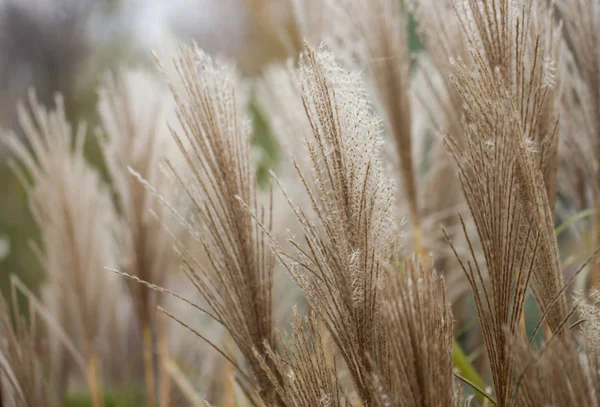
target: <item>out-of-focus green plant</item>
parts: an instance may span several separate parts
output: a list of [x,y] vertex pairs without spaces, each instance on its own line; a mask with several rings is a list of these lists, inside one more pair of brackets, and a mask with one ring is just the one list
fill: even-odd
[[[105,392],[104,397],[105,407],[121,407],[140,406],[145,405],[144,390],[134,385],[130,386],[117,392]],[[92,407],[92,401],[89,395],[85,393],[71,393],[65,401],[65,407]]]

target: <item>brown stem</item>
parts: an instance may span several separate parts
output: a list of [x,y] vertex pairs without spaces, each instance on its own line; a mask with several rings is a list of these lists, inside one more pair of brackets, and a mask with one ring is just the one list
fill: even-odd
[[153,358],[153,352],[152,329],[150,322],[148,318],[144,318],[142,325],[143,349],[144,368],[146,389],[146,405],[149,407],[156,407],[155,392],[154,367]]
[[92,402],[93,407],[102,407],[104,403],[103,402],[102,388],[100,379],[99,370],[99,361],[96,353],[92,350],[90,345],[90,349],[87,354],[87,377],[89,389],[91,394]]
[[[223,373],[224,395],[222,401],[222,405],[225,407],[231,407],[235,406],[235,369],[233,365],[229,363],[227,363],[224,368]],[[232,354],[231,350],[232,346],[231,340],[227,336],[224,340],[224,348],[228,350],[228,353]]]
[[170,403],[170,391],[171,383],[167,369],[167,365],[169,358],[168,340],[166,334],[166,315],[161,313],[157,319],[159,327],[157,331],[157,338],[159,358],[159,407],[168,407]]

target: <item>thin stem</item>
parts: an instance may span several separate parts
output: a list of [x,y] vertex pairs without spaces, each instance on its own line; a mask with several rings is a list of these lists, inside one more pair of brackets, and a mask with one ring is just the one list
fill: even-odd
[[571,226],[580,220],[596,215],[596,216],[600,215],[599,211],[595,208],[591,208],[577,213],[573,216],[562,223],[555,229],[555,233],[558,238],[563,232],[565,232]]
[[[233,407],[236,405],[234,396],[235,392],[235,367],[231,364],[227,363],[224,367],[223,372],[223,386],[224,390],[223,405],[225,407]],[[224,347],[230,354],[232,349],[230,338],[226,337],[223,344]]]
[[145,318],[142,324],[143,350],[144,367],[146,390],[146,405],[149,407],[156,407],[155,386],[154,374],[153,351],[152,329],[148,319]]
[[[455,365],[463,376],[455,375],[455,376],[463,380],[473,387],[476,390],[485,388],[485,384],[465,353],[458,342],[454,337],[453,342],[453,360]],[[479,399],[483,401],[480,394]],[[482,395],[486,392],[481,391]]]
[[92,402],[93,407],[101,407],[104,405],[103,400],[102,389],[99,372],[99,362],[98,358],[96,354],[93,350],[89,350],[87,354],[87,374],[88,384],[90,391]]
[[585,319],[580,319],[569,326],[569,330],[570,328],[571,330],[576,327],[585,322],[587,322],[587,320]]
[[166,315],[161,313],[156,317],[159,324],[159,328],[157,333],[157,337],[159,362],[159,407],[167,407],[170,405],[171,387],[171,382],[167,368],[167,364],[169,357],[168,341],[165,329],[166,321]]
[[476,390],[480,397],[486,398],[489,401],[494,405],[498,405],[497,404],[496,400],[479,386],[472,381],[456,373],[453,375],[462,381],[467,384],[475,390]]

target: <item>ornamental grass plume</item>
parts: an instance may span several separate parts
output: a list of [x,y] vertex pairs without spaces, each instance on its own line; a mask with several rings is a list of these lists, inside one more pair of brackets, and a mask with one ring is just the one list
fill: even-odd
[[45,372],[43,362],[40,356],[36,324],[37,317],[30,306],[29,311],[29,321],[23,316],[19,314],[16,294],[14,290],[11,297],[13,303],[9,305],[4,297],[0,296],[0,404],[9,407],[51,407],[58,406],[55,395]]
[[552,8],[546,6],[545,1],[531,0],[512,2],[508,0],[496,0],[486,1],[480,4],[471,0],[453,0],[453,5],[461,24],[467,43],[488,65],[490,70],[498,70],[506,86],[513,95],[518,104],[518,110],[522,117],[523,123],[534,127],[527,130],[527,139],[532,151],[536,153],[537,164],[542,172],[550,206],[553,211],[556,189],[557,146],[558,141],[557,130],[558,123],[556,105],[558,97],[557,90],[561,77],[555,73],[561,47],[560,24],[557,24]]
[[323,339],[319,331],[317,318],[314,313],[304,318],[304,323],[294,308],[294,321],[291,326],[291,333],[276,330],[276,334],[284,351],[281,356],[266,342],[264,354],[256,350],[256,356],[270,379],[280,398],[282,405],[293,407],[329,406],[333,407],[350,406],[347,396],[338,381],[337,372],[335,361],[329,361],[323,343]]
[[[485,258],[485,268],[480,262],[472,249],[469,261],[458,258],[472,287],[491,367],[498,404],[507,405],[514,395],[513,379],[515,372],[509,349],[509,338],[518,334],[525,295],[531,278],[533,291],[552,331],[564,335],[563,341],[568,342],[568,331],[565,326],[568,316],[551,210],[543,178],[543,166],[547,156],[543,147],[555,136],[556,126],[540,145],[535,142],[540,120],[547,113],[544,109],[547,97],[553,93],[548,90],[548,64],[542,64],[543,46],[539,36],[530,41],[529,13],[533,5],[529,1],[522,9],[511,3],[500,0],[488,2],[481,6],[473,2],[458,10],[468,41],[474,48],[471,53],[475,68],[460,61],[455,63],[455,85],[464,102],[464,136],[460,143],[448,134],[445,142],[457,166],[463,191],[475,223]],[[465,228],[470,249],[474,245]],[[539,166],[537,153],[542,155]],[[483,278],[487,270],[488,282]],[[541,146],[541,153],[535,148]]]
[[312,129],[311,137],[306,140],[306,148],[310,158],[312,178],[308,178],[298,165],[298,174],[310,200],[316,219],[312,219],[310,214],[290,203],[301,226],[305,248],[300,247],[300,241],[293,240],[298,252],[294,254],[277,253],[303,291],[309,303],[322,319],[347,366],[359,397],[367,405],[375,404],[375,392],[370,382],[371,358],[377,363],[379,356],[378,304],[380,293],[378,283],[383,271],[382,262],[390,257],[393,246],[393,220],[391,210],[393,203],[391,183],[383,177],[378,155],[380,140],[378,121],[370,115],[366,98],[358,76],[345,71],[335,63],[331,54],[307,46],[299,70],[304,107]]
[[[106,293],[119,296],[122,281],[104,270],[105,265],[111,265],[118,256],[114,242],[115,216],[109,193],[96,171],[90,168],[83,155],[86,130],[81,124],[75,133],[67,122],[62,97],[55,98],[56,109],[50,112],[38,104],[32,92],[30,98],[31,113],[27,112],[24,106],[19,107],[19,120],[31,150],[15,135],[7,135],[7,144],[20,166],[15,172],[28,190],[30,209],[41,231],[43,250],[37,251],[48,277],[49,293],[48,304],[57,306],[52,312],[70,338],[78,344],[80,352],[85,355],[87,363],[87,379],[94,407],[102,406],[102,376],[99,356],[102,340],[114,299]],[[55,377],[68,377],[68,371],[54,373]],[[58,363],[57,368],[62,368],[64,364]]]
[[[384,405],[417,401],[422,405],[439,402],[445,405],[454,405],[452,381],[452,317],[436,272],[416,262],[405,262],[406,269],[396,270],[395,266],[388,266],[398,245],[396,238],[398,230],[394,223],[392,182],[383,175],[379,155],[380,136],[378,119],[370,114],[369,103],[358,75],[338,66],[330,53],[307,46],[298,67],[304,109],[312,130],[305,142],[310,160],[307,164],[310,175],[294,154],[292,158],[312,208],[310,212],[300,207],[288,195],[288,200],[302,228],[301,239],[289,239],[296,251],[284,250],[272,239],[275,251],[304,293],[309,303],[330,334],[351,376],[357,396],[364,405]],[[325,382],[322,375],[320,379],[303,371],[302,375],[314,382]],[[435,369],[427,369],[429,357],[436,358]],[[325,397],[333,397],[331,391],[325,391]]]
[[368,76],[373,86],[373,99],[379,108],[384,119],[386,132],[393,137],[400,166],[399,171],[405,199],[408,203],[409,213],[413,231],[414,248],[424,256],[424,251],[417,186],[418,182],[417,163],[413,163],[413,144],[410,95],[410,75],[411,61],[409,53],[407,16],[401,9],[400,3],[394,0],[378,0],[367,2],[356,0],[331,2],[331,8],[337,11],[335,36],[331,46],[337,54],[356,62],[368,72]]
[[265,240],[264,234],[255,223],[246,207],[250,207],[267,228],[271,228],[270,207],[261,205],[255,185],[256,180],[250,161],[250,128],[242,112],[237,93],[237,77],[233,67],[210,57],[195,47],[182,47],[174,62],[184,90],[178,90],[173,82],[169,82],[177,107],[177,115],[183,130],[179,132],[172,131],[173,137],[183,156],[185,168],[179,171],[171,160],[167,161],[168,170],[175,180],[189,206],[190,214],[180,219],[191,240],[202,249],[196,252],[188,251],[180,241],[177,248],[184,273],[204,298],[209,308],[206,312],[226,328],[248,364],[249,374],[235,361],[233,356],[221,351],[238,371],[238,382],[256,404],[256,397],[249,394],[254,388],[265,403],[274,403],[277,398],[275,390],[259,362],[254,356],[254,349],[262,348],[265,341],[274,346],[274,330],[272,300],[273,273],[275,266],[275,258]]
[[373,379],[379,386],[379,405],[450,406],[460,406],[461,399],[459,395],[455,396],[453,385],[453,363],[452,356],[453,324],[451,308],[446,299],[446,288],[443,280],[431,265],[431,261],[422,262],[416,258],[401,262],[399,267],[387,267],[385,282],[387,291],[382,303],[383,310],[382,329],[386,343],[385,357],[380,360],[378,365],[372,368],[377,372]]
[[513,405],[531,407],[547,405],[598,406],[597,394],[600,376],[599,377],[600,360],[597,353],[592,352],[585,342],[581,348],[573,341],[561,336],[557,336],[537,350],[532,350],[529,341],[514,338],[511,344],[516,374]]
[[[520,144],[520,128],[511,115],[496,110],[494,117],[498,120],[490,122],[484,119],[469,123],[466,128],[464,147],[460,147],[449,138],[445,142],[459,169],[459,178],[482,245],[486,265],[481,265],[474,251],[470,253],[468,262],[456,255],[472,288],[485,344],[488,351],[498,405],[505,405],[511,397],[511,380],[513,372],[506,331],[515,334],[519,328],[527,286],[534,271],[535,258],[540,255],[539,248],[541,238],[532,221],[523,215],[517,198],[515,150],[526,147]],[[528,228],[524,240],[519,239],[519,228]],[[464,227],[467,243],[471,248],[473,238],[469,236]],[[508,101],[496,97],[496,107]],[[532,248],[525,256],[527,251],[518,249],[523,246]]]
[[[548,40],[544,35],[553,32],[550,27],[531,35],[533,14],[542,12],[543,8],[540,3],[529,0],[522,5],[505,0],[493,0],[480,5],[470,1],[454,4],[468,43],[472,48],[471,55],[476,70],[461,61],[454,63],[456,87],[463,100],[467,143],[459,144],[449,135],[446,140],[458,165],[463,190],[476,223],[482,245],[488,245],[486,258],[487,268],[494,267],[491,263],[508,261],[520,252],[526,260],[534,259],[532,288],[537,301],[544,312],[549,309],[547,323],[554,333],[564,329],[563,321],[567,315],[566,295],[562,291],[562,275],[553,223],[553,213],[548,198],[548,185],[543,181],[547,166],[555,167],[557,158],[550,146],[554,145],[558,127],[557,120],[548,133],[540,134],[540,122],[547,119],[547,104],[552,103],[554,75],[552,64],[544,61],[544,56],[551,51],[544,47]],[[510,237],[513,232],[524,244],[524,250],[516,246],[500,256],[499,247],[511,248],[516,242],[508,244],[501,239]],[[496,189],[502,198],[483,205]],[[480,178],[485,166],[489,166],[489,178]],[[493,209],[499,200],[504,200],[504,208]],[[495,237],[489,236],[483,226],[488,227]],[[540,194],[540,185],[544,186],[544,194]],[[485,219],[495,215],[493,222]],[[506,272],[512,273],[512,264]]]
[[[177,267],[177,256],[173,249],[173,236],[180,235],[180,225],[154,194],[159,194],[164,199],[172,201],[177,191],[172,181],[161,167],[163,155],[173,159],[175,146],[169,135],[165,117],[168,106],[162,99],[165,95],[149,75],[138,72],[119,71],[115,77],[108,77],[99,92],[99,113],[106,135],[102,150],[119,209],[121,253],[120,271],[161,287],[167,286],[169,276]],[[166,390],[166,378],[163,370],[164,362],[154,358],[162,331],[157,325],[156,307],[164,305],[164,293],[150,289],[130,280],[128,286],[133,303],[139,335],[143,344],[143,358],[148,407],[155,406],[160,398],[166,399],[167,394],[156,394],[159,388]],[[141,178],[153,186],[151,191],[135,178]]]
[[[597,208],[600,203],[600,172],[598,162],[600,151],[600,83],[598,74],[600,70],[600,38],[596,28],[600,18],[600,6],[597,1],[588,2],[581,0],[566,1],[560,0],[557,4],[561,16],[565,22],[565,38],[573,57],[573,69],[569,78],[569,84],[576,95],[572,100],[569,119],[579,116],[580,120],[576,122],[571,122],[573,138],[577,139],[587,153],[585,159],[577,159],[573,156],[567,158],[569,165],[574,166],[578,173],[576,179],[579,185],[579,194],[580,202],[585,204],[582,209]],[[592,249],[600,244],[600,214],[596,211],[591,220]],[[592,265],[590,272],[590,286],[594,289],[600,288],[600,263],[596,260]]]

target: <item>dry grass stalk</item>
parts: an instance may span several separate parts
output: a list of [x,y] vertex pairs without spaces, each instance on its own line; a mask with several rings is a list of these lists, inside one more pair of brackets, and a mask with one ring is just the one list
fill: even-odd
[[512,405],[519,406],[533,407],[549,405],[558,406],[598,406],[597,392],[599,368],[599,362],[598,355],[588,352],[585,345],[581,352],[573,341],[557,336],[538,351],[532,351],[527,341],[515,339],[511,346],[516,369],[515,397]]
[[510,0],[488,0],[481,2],[473,0],[453,0],[453,5],[459,18],[469,47],[476,50],[487,63],[491,70],[500,70],[503,81],[513,94],[518,106],[523,122],[534,126],[528,130],[527,136],[535,151],[539,166],[543,174],[550,207],[554,207],[556,189],[557,139],[556,132],[557,122],[556,104],[558,95],[556,91],[560,77],[555,71],[558,61],[562,39],[560,32],[560,25],[556,25],[552,8],[547,7],[544,0],[523,0],[515,3]]
[[470,61],[469,48],[466,39],[462,33],[460,22],[453,10],[451,0],[413,0],[412,8],[415,19],[418,25],[417,30],[420,38],[427,50],[435,70],[441,78],[442,86],[435,85],[433,75],[423,65],[419,65],[425,76],[431,97],[431,101],[427,100],[423,101],[426,109],[429,103],[436,103],[443,113],[442,117],[431,117],[437,127],[459,139],[462,135],[462,101],[451,80],[452,61],[458,59],[465,61]]
[[[598,159],[595,155],[593,145],[595,137],[594,123],[589,89],[587,84],[582,78],[573,55],[569,52],[565,51],[562,57],[563,85],[561,108],[561,132],[559,152],[560,165],[559,180],[560,192],[579,212],[594,207],[594,197],[598,195],[596,181],[596,175],[598,164]],[[590,247],[590,252],[596,247]],[[595,237],[590,240],[594,243]]]
[[416,259],[402,262],[399,270],[394,267],[388,268],[385,281],[388,291],[382,303],[383,307],[382,329],[385,333],[387,357],[379,361],[379,365],[374,367],[376,374],[373,380],[380,386],[379,397],[379,405],[416,406],[458,406],[460,401],[454,397],[452,348],[453,328],[452,312],[446,298],[444,281],[431,266],[431,262],[422,263]]
[[[470,200],[469,206],[479,212],[478,216],[492,216],[483,212],[483,207],[475,208],[473,198],[479,199],[497,187],[488,188],[486,183],[514,183],[516,190],[503,191],[517,200],[516,212],[502,220],[517,230],[517,237],[528,240],[523,253],[527,259],[534,258],[533,291],[542,309],[552,308],[548,315],[548,324],[554,332],[559,330],[566,315],[566,296],[561,294],[562,280],[552,214],[548,199],[548,190],[540,191],[539,185],[545,186],[543,176],[546,166],[555,164],[556,157],[547,152],[557,136],[557,122],[550,134],[539,134],[540,123],[547,115],[546,105],[553,94],[554,78],[552,63],[544,60],[546,54],[544,32],[532,35],[532,15],[543,10],[539,4],[530,0],[521,5],[505,0],[494,0],[480,4],[469,0],[455,6],[468,42],[474,48],[471,52],[476,71],[462,62],[455,63],[457,88],[462,98],[467,122],[471,128],[465,129],[470,140],[465,147],[450,139],[455,159],[463,161],[462,152],[468,152],[469,160],[483,160],[482,164],[468,161],[469,168],[461,169],[464,187],[476,179],[480,190],[464,192]],[[476,169],[491,159],[502,166],[490,172],[490,179],[481,178]],[[487,254],[499,258],[504,257],[489,246]],[[478,226],[482,244],[489,245],[482,234],[484,230]],[[514,158],[508,157],[505,148],[512,148]],[[484,219],[475,219],[475,223],[482,223]],[[510,211],[507,205],[502,211]],[[507,176],[497,178],[500,173]],[[533,244],[539,237],[539,244]],[[490,259],[486,257],[490,268]]]
[[400,161],[400,176],[404,190],[404,195],[408,203],[410,218],[413,228],[414,248],[423,255],[424,250],[418,198],[416,165],[413,161],[412,150],[410,87],[410,70],[411,62],[408,46],[408,29],[407,18],[401,9],[401,3],[395,0],[378,0],[366,2],[359,0],[342,0],[333,3],[333,7],[338,9],[336,40],[342,44],[334,45],[341,55],[347,54],[349,58],[357,59],[359,64],[367,70],[372,81],[374,90],[374,98],[382,112],[386,126],[386,131],[395,139],[396,151]]
[[309,198],[316,220],[310,214],[290,203],[302,227],[304,249],[299,241],[292,239],[292,243],[298,250],[296,254],[289,254],[277,249],[278,255],[304,292],[309,302],[323,320],[349,369],[358,394],[366,405],[375,404],[375,393],[370,382],[371,361],[378,362],[379,344],[378,306],[380,293],[378,283],[383,271],[381,262],[389,258],[392,250],[395,232],[391,210],[393,203],[392,185],[383,175],[378,156],[380,142],[379,123],[371,114],[359,77],[340,68],[329,53],[307,47],[300,66],[303,102],[313,133],[306,141],[312,168],[312,177],[308,178],[296,162],[299,176]]
[[[420,95],[422,107],[431,111],[436,107],[443,113],[440,115],[429,114],[435,127],[452,136],[456,140],[461,140],[463,131],[462,125],[463,107],[461,98],[451,79],[452,61],[458,59],[469,62],[470,56],[467,44],[459,20],[453,11],[450,0],[415,0],[412,5],[414,17],[418,25],[417,30],[420,38],[427,50],[432,62],[431,70],[425,63],[419,62],[419,69],[425,77],[428,99]],[[429,215],[441,212],[460,203],[461,197],[456,192],[459,188],[454,172],[449,170],[452,164],[442,143],[437,143],[432,147],[433,151],[432,167],[428,172],[424,188],[426,192],[422,205],[424,214]],[[446,226],[455,223],[453,219],[447,219]],[[439,77],[441,84],[437,84],[435,80],[436,73]]]
[[[422,58],[418,60],[418,69],[426,84],[413,87],[421,109],[426,109],[434,131],[449,134],[458,142],[463,138],[462,120],[463,114],[462,101],[451,79],[452,66],[451,61],[456,59],[471,60],[459,20],[453,10],[449,0],[417,0],[411,2],[412,10],[417,26],[417,31],[422,42],[427,50],[429,60]],[[426,233],[430,246],[437,249],[433,251],[436,269],[443,272],[450,290],[449,295],[451,300],[461,298],[468,286],[452,255],[443,255],[440,246],[447,247],[440,226],[456,239],[455,231],[459,229],[456,213],[458,208],[464,204],[464,199],[460,191],[460,184],[453,168],[453,163],[439,137],[435,137],[429,153],[431,165],[421,182],[421,209]],[[460,322],[463,317],[459,312],[454,317]],[[455,309],[460,310],[460,300]],[[425,226],[431,220],[432,227]]]
[[[472,248],[471,238],[467,237],[472,259],[461,264],[472,287],[493,375],[495,391],[500,405],[506,405],[512,397],[512,377],[514,373],[508,347],[509,335],[517,335],[524,300],[530,277],[535,278],[534,292],[543,311],[549,310],[548,319],[553,331],[564,330],[563,321],[567,315],[557,251],[551,213],[543,186],[542,175],[536,165],[528,140],[539,119],[543,105],[543,83],[534,81],[529,90],[522,88],[525,94],[515,100],[514,88],[506,84],[502,68],[489,68],[489,61],[476,49],[472,54],[476,64],[475,70],[461,63],[455,65],[456,85],[464,101],[465,111],[464,139],[458,142],[448,135],[445,141],[458,167],[461,184],[483,248],[489,283],[484,281],[484,269],[479,263]],[[531,93],[539,95],[527,114],[523,114],[524,99]],[[531,69],[534,74],[539,68],[534,65]],[[534,76],[544,75],[542,71]]]
[[279,395],[283,406],[302,407],[324,406],[339,407],[349,405],[344,394],[338,383],[336,366],[331,364],[327,358],[317,320],[314,314],[305,317],[303,322],[294,308],[294,321],[291,326],[291,333],[282,334],[279,330],[275,331],[283,348],[282,356],[278,355],[269,344],[265,344],[265,356],[260,352],[256,351],[256,355]]
[[98,356],[99,342],[113,299],[105,293],[119,293],[119,281],[103,269],[117,257],[114,245],[114,215],[109,193],[102,183],[97,173],[88,166],[83,155],[85,127],[80,125],[75,136],[66,120],[63,102],[60,96],[56,98],[56,111],[49,112],[39,105],[32,93],[30,98],[31,116],[21,105],[19,119],[31,148],[31,153],[22,141],[15,136],[9,136],[6,142],[24,169],[15,171],[29,191],[30,208],[41,230],[44,254],[40,254],[40,259],[49,276],[52,295],[60,298],[57,314],[62,326],[75,341],[80,344],[80,351],[87,356],[88,372],[87,378],[95,407],[102,405],[101,375]]
[[529,32],[531,45],[539,38],[542,51],[539,56],[543,57],[542,63],[545,74],[540,79],[545,90],[545,102],[540,113],[540,117],[534,132],[534,142],[539,153],[537,157],[537,165],[541,169],[550,209],[554,214],[558,189],[559,139],[559,125],[558,121],[560,105],[562,98],[564,78],[562,59],[565,53],[565,44],[562,34],[562,23],[557,23],[553,5],[549,6],[543,1],[538,1],[533,7],[531,14],[532,23]]
[[[580,189],[590,189],[592,197],[585,207],[597,208],[600,204],[600,168],[597,162],[600,152],[600,37],[597,31],[598,24],[600,20],[600,6],[594,1],[575,0],[571,1],[561,0],[557,2],[561,15],[565,22],[567,39],[574,58],[575,73],[569,79],[576,93],[576,105],[571,108],[582,117],[574,131],[575,135],[579,133],[586,148],[590,149],[591,153],[587,160],[582,160],[579,169],[582,173],[580,177],[581,182],[588,181],[587,186],[581,185]],[[592,219],[592,248],[600,245],[600,213],[596,213]],[[600,288],[600,263],[596,260],[592,265],[590,274],[591,286],[595,289]],[[585,195],[581,193],[581,201],[588,200]],[[588,172],[592,174],[591,178],[587,178]]]
[[0,405],[10,407],[45,407],[58,406],[55,396],[44,372],[44,367],[38,351],[36,324],[37,317],[30,306],[29,321],[18,313],[18,305],[16,299],[16,294],[13,290],[12,313],[9,309],[9,304],[0,296]]
[[588,93],[586,100],[582,104],[581,109],[585,112],[593,133],[591,142],[597,158],[600,154],[600,36],[597,30],[598,23],[600,23],[600,6],[595,2],[589,2],[585,0],[559,0],[558,4],[561,16],[564,20],[568,42],[575,59],[576,66]]
[[254,355],[253,349],[263,348],[264,340],[273,345],[272,293],[274,257],[265,241],[264,234],[255,223],[245,205],[249,206],[265,226],[270,229],[270,209],[259,205],[255,185],[255,177],[250,161],[250,129],[243,116],[236,94],[237,79],[234,69],[228,65],[214,60],[196,48],[182,47],[175,64],[185,90],[180,92],[170,83],[178,107],[177,114],[184,131],[172,134],[187,164],[186,173],[175,169],[173,163],[168,164],[191,207],[190,217],[182,220],[192,239],[202,248],[201,253],[192,253],[179,244],[178,251],[183,263],[183,271],[206,300],[215,319],[225,326],[248,363],[253,377],[253,383],[243,383],[258,388],[264,402],[274,403],[275,393],[270,381]]
[[[534,264],[532,260],[537,256],[540,238],[529,220],[523,217],[517,199],[514,151],[519,148],[514,132],[519,130],[511,116],[498,111],[497,120],[490,129],[483,120],[465,127],[465,148],[460,148],[451,139],[447,139],[447,145],[459,169],[459,178],[482,244],[486,268],[480,265],[475,252],[471,251],[470,259],[466,262],[457,257],[472,287],[485,343],[488,351],[497,399],[501,406],[510,401],[512,370],[507,338],[504,331],[505,326],[513,334],[517,333],[525,295]],[[520,242],[518,238],[519,225],[528,225],[529,232],[525,241]],[[526,259],[518,249],[519,245],[533,246],[533,251]],[[468,245],[472,247],[471,239],[465,229]],[[488,275],[489,283],[484,280],[485,268]]]
[[[179,224],[173,221],[168,211],[150,191],[130,174],[130,169],[153,186],[155,192],[170,201],[176,190],[171,181],[160,167],[161,157],[172,153],[173,147],[165,125],[163,111],[165,107],[160,98],[160,91],[152,88],[152,83],[140,73],[119,71],[116,78],[109,77],[100,92],[99,112],[107,137],[103,145],[103,152],[107,168],[116,193],[120,211],[122,253],[120,269],[124,272],[161,287],[166,286],[168,276],[177,266],[177,257],[172,248],[173,234],[178,234]],[[150,290],[134,281],[129,281],[129,289],[135,308],[140,338],[143,338],[145,374],[148,406],[156,406],[156,392],[161,362],[154,363],[154,353],[160,340],[156,319],[156,307],[164,304],[164,294],[155,290]],[[149,95],[139,93],[142,86]],[[140,100],[140,96],[144,96],[147,100]]]

